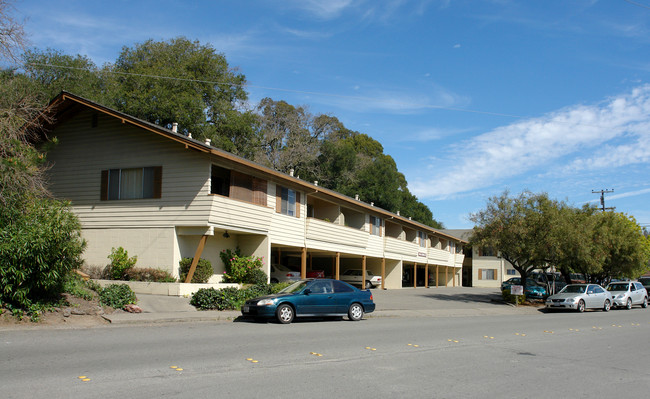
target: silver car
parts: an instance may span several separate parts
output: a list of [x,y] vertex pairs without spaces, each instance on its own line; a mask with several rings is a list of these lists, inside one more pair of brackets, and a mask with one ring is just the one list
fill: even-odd
[[624,281],[626,282],[616,282],[610,283],[607,287],[607,291],[609,291],[613,297],[612,304],[615,307],[624,307],[627,309],[631,309],[633,305],[640,305],[646,309],[648,301],[647,297],[648,295],[646,290],[640,282]]
[[612,295],[598,284],[571,284],[565,286],[560,292],[547,298],[545,302],[545,306],[547,310],[556,309],[572,309],[581,312],[588,308],[602,309],[604,311],[609,311],[612,305]]

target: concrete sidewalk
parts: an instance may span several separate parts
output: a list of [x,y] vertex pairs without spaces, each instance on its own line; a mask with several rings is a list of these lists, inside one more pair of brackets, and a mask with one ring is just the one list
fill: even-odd
[[[537,307],[526,306],[516,307],[503,303],[498,289],[471,287],[451,287],[425,288],[407,288],[396,290],[388,290],[372,289],[373,297],[376,304],[376,311],[366,315],[365,318],[386,317],[456,317],[513,314],[535,314],[539,312]],[[240,311],[199,311],[189,304],[190,298],[154,295],[138,294],[138,304],[144,313],[131,313],[120,311],[102,316],[113,324],[138,324],[207,321],[232,321],[242,316]]]

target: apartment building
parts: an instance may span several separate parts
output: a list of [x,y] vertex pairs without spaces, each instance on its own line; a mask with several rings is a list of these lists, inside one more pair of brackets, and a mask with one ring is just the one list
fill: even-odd
[[69,200],[82,225],[82,233],[88,245],[83,257],[88,265],[106,265],[111,248],[120,246],[139,258],[136,266],[163,268],[178,277],[178,263],[182,257],[206,258],[211,262],[215,273],[211,281],[218,283],[225,268],[219,255],[222,250],[239,248],[243,255],[263,256],[265,272],[269,275],[271,264],[283,264],[306,275],[309,270],[324,270],[326,275],[336,278],[346,269],[364,269],[382,277],[383,288],[461,285],[462,247],[467,241],[374,206],[369,199],[352,198],[295,177],[262,166],[177,132],[130,116],[67,92],[63,92],[51,102],[49,109],[56,121],[48,130],[47,137],[57,137],[58,144],[48,151],[50,189],[56,197]]

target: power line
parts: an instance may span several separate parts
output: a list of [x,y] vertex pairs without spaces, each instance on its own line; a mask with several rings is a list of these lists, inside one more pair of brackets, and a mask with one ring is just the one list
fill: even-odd
[[630,0],[623,0],[626,2],[633,5],[643,8],[650,9],[650,6],[649,6],[635,2],[634,2]]
[[[355,96],[351,96],[331,93],[317,92],[272,87],[228,82],[222,82],[206,80],[183,78],[155,75],[103,70],[94,71],[84,68],[59,65],[36,63],[27,63],[22,65],[77,70],[101,74],[101,73],[151,78],[200,83],[219,85],[235,86],[243,88],[247,87],[300,94],[332,97],[346,99],[352,99],[364,101],[372,101],[376,99],[371,97]],[[468,109],[431,105],[425,105],[420,108],[436,109],[487,115],[505,117],[517,119],[529,118],[527,116],[517,115],[502,113]]]

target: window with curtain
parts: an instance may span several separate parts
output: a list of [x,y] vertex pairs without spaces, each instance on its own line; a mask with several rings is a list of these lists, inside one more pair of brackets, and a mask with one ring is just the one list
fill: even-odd
[[162,174],[162,167],[147,167],[116,169],[104,170],[101,174],[101,200],[123,200],[136,199],[161,198]]

